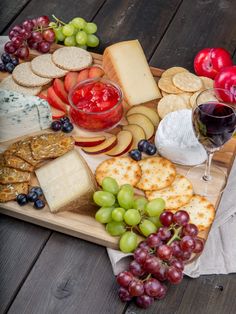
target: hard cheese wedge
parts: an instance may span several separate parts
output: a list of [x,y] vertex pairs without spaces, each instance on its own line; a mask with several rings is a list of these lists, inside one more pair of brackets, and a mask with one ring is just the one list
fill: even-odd
[[49,128],[52,120],[50,106],[46,101],[35,96],[24,95],[16,92],[5,90],[0,90],[0,143],[9,140],[14,139],[18,137],[45,129]]
[[72,150],[64,155],[48,163],[36,170],[36,175],[42,189],[51,212],[55,213],[59,211],[72,211],[76,210],[81,211],[88,211],[93,204],[92,199],[93,192],[96,190],[96,185],[95,180],[91,172],[86,163],[76,150]]
[[129,105],[136,105],[160,98],[161,98],[160,92],[151,72],[142,48],[138,40],[131,40],[118,43],[106,48],[103,57],[103,67],[107,76],[112,80],[116,81],[121,87],[124,93],[125,99]]

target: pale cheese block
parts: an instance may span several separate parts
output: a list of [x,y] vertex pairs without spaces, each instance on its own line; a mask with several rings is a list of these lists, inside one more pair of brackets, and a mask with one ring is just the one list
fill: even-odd
[[121,86],[125,99],[131,106],[140,104],[160,98],[161,98],[160,92],[151,72],[142,48],[138,40],[131,40],[122,42],[112,45],[105,49],[103,56],[103,67],[106,74],[110,79],[116,82]]
[[93,194],[96,190],[96,185],[94,177],[92,173],[84,160],[75,149],[62,156],[49,162],[35,171],[38,180],[43,191],[50,210],[53,214],[60,211],[83,211],[83,212],[91,210],[93,205],[92,198]]

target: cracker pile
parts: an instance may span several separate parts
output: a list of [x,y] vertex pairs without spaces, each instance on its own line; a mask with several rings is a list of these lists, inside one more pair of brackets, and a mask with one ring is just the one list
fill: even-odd
[[98,183],[101,186],[103,179],[108,176],[116,179],[119,185],[126,184],[131,184],[132,186],[144,191],[147,198],[150,201],[156,198],[164,198],[166,205],[166,210],[170,210],[174,212],[178,210],[184,210],[188,212],[190,216],[190,221],[198,226],[199,230],[203,231],[209,228],[214,219],[215,213],[215,208],[207,199],[199,195],[194,195],[192,184],[187,178],[182,175],[177,173],[174,164],[162,157],[150,157],[137,162],[129,157],[116,157],[104,161],[97,167],[95,176]]
[[67,136],[62,132],[60,133],[48,133],[24,139],[14,143],[8,147],[8,149],[0,155],[0,202],[6,202],[15,199],[17,194],[22,193],[27,193],[29,184],[31,179],[31,173],[47,159],[56,158],[66,153],[74,148],[74,141],[71,136]]

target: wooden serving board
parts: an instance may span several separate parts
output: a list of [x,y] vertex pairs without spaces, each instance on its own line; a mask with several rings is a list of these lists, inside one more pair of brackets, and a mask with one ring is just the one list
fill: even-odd
[[[118,249],[118,238],[110,236],[105,230],[104,226],[97,222],[94,218],[95,212],[89,210],[87,213],[77,212],[63,212],[55,214],[50,213],[49,209],[47,206],[42,210],[35,210],[32,205],[28,205],[21,207],[15,202],[1,203],[0,213],[2,213],[19,219],[45,227],[57,231],[108,247]],[[233,138],[218,152],[214,155],[214,161],[229,175],[235,157],[236,145],[236,138]],[[93,172],[99,163],[108,157],[104,155],[93,156],[87,155],[78,148],[75,149],[78,149],[85,159]],[[94,133],[85,132],[75,127],[72,134],[83,136],[94,136]],[[164,70],[152,67],[151,67],[150,68],[155,79],[158,80]],[[102,56],[98,54],[92,53],[94,63],[101,65],[102,61]],[[185,175],[190,167],[176,165],[177,171]],[[211,198],[210,201],[217,207],[221,198],[221,194]],[[12,142],[0,143],[0,151],[4,151]],[[9,74],[4,73],[0,73],[0,81]],[[206,239],[210,229],[201,234]],[[52,51],[58,49],[59,45],[52,45]],[[112,133],[117,133],[120,127],[113,129]],[[31,58],[35,57],[38,54],[32,51]],[[153,106],[153,104],[149,104],[149,106]]]

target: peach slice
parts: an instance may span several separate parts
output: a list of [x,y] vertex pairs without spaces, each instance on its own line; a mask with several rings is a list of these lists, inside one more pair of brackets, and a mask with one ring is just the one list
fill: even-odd
[[92,66],[89,71],[89,78],[98,78],[103,76],[104,74],[104,70],[100,67],[96,66]]
[[84,80],[88,79],[89,75],[89,69],[83,69],[85,70],[81,70],[78,75],[77,80],[78,83]]
[[99,154],[104,153],[110,150],[114,147],[116,146],[117,142],[117,137],[114,135],[105,140],[105,141],[98,145],[91,147],[86,147],[82,148],[85,153],[92,154]]
[[62,101],[66,103],[67,105],[68,103],[68,94],[66,90],[65,89],[63,81],[57,78],[53,81],[53,86],[54,90],[58,97],[60,97]]
[[142,114],[136,113],[137,114],[133,114],[126,117],[129,124],[136,124],[143,128],[144,132],[145,132],[146,138],[147,140],[151,139],[154,134],[155,130],[155,129],[150,119],[146,117],[146,116]]
[[47,94],[47,90],[44,90],[42,91],[37,95],[38,97],[47,101],[48,101]]
[[86,137],[74,136],[75,144],[76,145],[82,147],[91,147],[99,145],[105,141],[106,139],[106,137],[104,136],[90,137]]
[[62,111],[67,112],[67,104],[62,101],[61,98],[58,97],[54,90],[52,86],[48,88],[47,95],[48,101],[51,106],[57,109]]
[[131,132],[123,130],[117,134],[117,145],[112,149],[106,153],[108,155],[113,157],[122,155],[129,151],[132,146],[133,137]]
[[146,139],[146,136],[144,131],[143,128],[138,125],[133,124],[123,125],[123,130],[131,132],[131,133],[133,137],[132,149],[136,149],[138,146],[139,141],[143,139]]
[[64,111],[60,110],[57,109],[51,106],[52,118],[56,120],[57,119],[59,119],[65,116],[66,114]]
[[70,72],[66,74],[64,82],[65,88],[66,91],[68,92],[77,84],[78,72]]
[[134,106],[128,111],[126,115],[129,116],[136,113],[142,114],[144,115],[153,123],[154,127],[157,127],[159,125],[160,119],[156,111],[155,110],[148,107],[141,105],[137,105],[139,106]]

